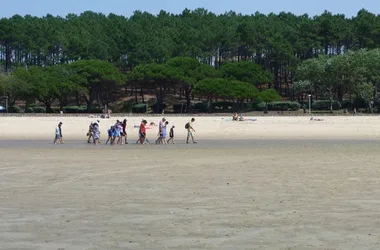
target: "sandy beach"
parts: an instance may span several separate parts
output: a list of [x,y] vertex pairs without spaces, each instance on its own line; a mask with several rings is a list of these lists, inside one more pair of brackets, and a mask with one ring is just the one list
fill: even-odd
[[[258,120],[256,121],[232,122],[230,117],[195,117],[196,121],[194,124],[196,138],[205,139],[380,139],[380,116],[323,116],[324,121],[310,121],[310,117],[306,116],[294,117],[275,117],[250,117]],[[63,122],[63,135],[65,140],[80,140],[84,139],[91,121],[100,120],[100,130],[106,138],[107,130],[117,119],[121,120],[128,119],[128,127],[127,131],[131,139],[137,139],[138,129],[133,126],[138,126],[143,118],[150,122],[158,123],[161,117],[113,117],[110,119],[102,119],[86,117],[0,117],[0,140],[53,140],[56,126],[59,122]],[[169,122],[169,128],[172,124],[176,126],[176,136],[178,140],[185,140],[186,132],[184,126],[192,117],[166,117]],[[157,128],[153,128],[148,130],[147,134],[148,138],[156,137],[157,133]]]
[[[89,122],[97,119],[68,117],[60,118],[0,117],[0,222],[0,249],[180,249],[379,249],[380,188],[379,117],[324,117],[324,122],[311,122],[308,117],[260,117],[254,122],[238,122],[224,121],[219,117],[196,117],[195,129],[199,143],[195,145],[184,145],[185,134],[184,125],[189,117],[168,118],[169,122],[176,125],[178,145],[137,145],[93,146],[85,143],[85,134]],[[63,122],[65,145],[52,145],[53,130],[59,121]],[[142,120],[140,116],[129,119],[129,132],[134,141],[137,137],[137,130],[130,127]],[[101,121],[100,126],[104,130],[119,117]],[[154,139],[158,130],[153,129],[147,133]],[[158,122],[159,118],[147,119]]]

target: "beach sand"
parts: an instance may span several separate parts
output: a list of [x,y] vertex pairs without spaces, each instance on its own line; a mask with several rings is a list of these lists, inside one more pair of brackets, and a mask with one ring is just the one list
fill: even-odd
[[[377,117],[324,117],[325,122],[310,122],[307,117],[278,117],[258,118],[258,122],[222,122],[220,118],[196,118],[198,144],[184,145],[184,124],[189,118],[170,118],[178,128],[179,143],[175,145],[147,145],[97,146],[89,145],[82,140],[90,118],[8,118],[2,117],[0,121],[1,138],[0,143],[0,249],[199,249],[379,249],[380,191],[379,149]],[[51,145],[51,136],[58,121],[63,121],[66,139],[64,145]],[[132,123],[137,122],[142,118],[130,118]],[[37,141],[19,141],[24,139],[39,139]]]
[[[323,117],[324,121],[310,121],[310,117],[305,116],[295,117],[257,117],[257,121],[234,122],[230,121],[231,117],[219,117],[197,117],[194,126],[197,138],[210,139],[324,139],[376,139],[380,137],[380,116],[329,116]],[[29,117],[0,117],[0,139],[5,140],[54,140],[55,129],[59,122],[63,122],[63,135],[66,140],[81,140],[85,137],[90,123],[98,118],[76,117]],[[132,139],[137,139],[138,129],[133,127],[139,125],[143,117],[113,117],[110,119],[99,119],[100,123],[100,128],[104,138],[107,134],[107,129],[118,120],[128,119],[128,127],[127,131]],[[181,140],[185,140],[186,132],[184,126],[192,117],[166,117],[169,122],[168,131],[170,126],[176,125],[176,137]],[[148,129],[148,138],[156,137],[158,128]],[[160,117],[145,117],[148,122],[153,122],[158,124]]]

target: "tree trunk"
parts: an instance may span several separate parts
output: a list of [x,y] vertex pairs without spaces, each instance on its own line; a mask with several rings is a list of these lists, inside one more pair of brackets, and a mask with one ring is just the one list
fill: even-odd
[[191,96],[191,87],[189,86],[187,86],[184,88],[185,92],[186,103],[187,113],[190,113]]
[[85,94],[83,95],[85,100],[87,104],[87,112],[90,113],[92,109],[92,104],[94,99],[92,87],[91,89],[90,87],[89,92],[89,97],[87,98]]
[[141,93],[142,103],[145,103],[144,96],[144,92],[142,87],[141,89]]
[[12,51],[10,43],[6,43],[5,46],[5,72],[10,72],[11,68],[11,61]]
[[51,102],[49,101],[45,101],[45,103],[44,103],[46,107],[46,113],[53,113],[53,111],[51,107]]

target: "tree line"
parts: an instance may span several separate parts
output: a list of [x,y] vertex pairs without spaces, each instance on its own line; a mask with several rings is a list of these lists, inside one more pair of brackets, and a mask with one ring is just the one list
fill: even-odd
[[[342,100],[346,94],[357,94],[363,96],[364,83],[372,85],[375,91],[378,82],[363,73],[360,88],[347,87],[346,73],[339,73],[341,79],[334,78],[334,85],[329,80],[333,73],[323,80],[314,78],[316,74],[306,74],[306,67],[314,62],[326,60],[334,66],[324,67],[332,71],[340,57],[366,54],[361,49],[374,49],[380,46],[380,16],[363,9],[354,17],[348,18],[341,14],[333,14],[327,11],[317,16],[312,17],[305,15],[297,16],[291,13],[242,15],[231,11],[218,15],[201,8],[193,11],[186,9],[180,14],[172,14],[162,10],[158,15],[137,11],[130,17],[119,16],[113,14],[105,15],[88,11],[79,15],[69,14],[65,17],[48,15],[40,18],[27,15],[0,19],[0,63],[7,74],[2,74],[3,92],[12,90],[14,103],[19,98],[31,104],[35,98],[46,105],[47,109],[57,100],[62,107],[69,99],[84,100],[89,110],[94,101],[104,104],[112,100],[116,86],[127,85],[131,91],[125,94],[135,95],[135,102],[144,101],[144,93],[153,90],[157,100],[157,110],[161,110],[167,93],[176,93],[183,94],[188,106],[194,94],[201,95],[211,102],[219,97],[232,100],[237,103],[257,97],[258,90],[264,86],[274,90],[286,99],[303,101],[304,93],[312,89],[321,98],[326,97],[326,92],[330,91],[329,98]],[[100,71],[102,67],[110,69],[109,73]],[[361,67],[371,67],[362,63]]]
[[[167,96],[173,97],[178,96],[179,101],[185,99],[182,112],[189,112],[194,95],[198,95],[200,100],[208,102],[210,112],[212,101],[219,99],[227,100],[237,106],[242,106],[244,102],[249,101],[272,92],[265,91],[261,92],[255,87],[255,83],[264,83],[270,81],[271,75],[260,66],[249,62],[237,62],[224,64],[218,70],[191,57],[175,57],[164,63],[158,63],[142,64],[136,67],[128,74],[121,73],[119,69],[109,62],[95,59],[91,60],[80,60],[67,64],[60,64],[41,67],[37,66],[19,67],[9,74],[0,74],[0,92],[8,96],[10,106],[15,107],[18,100],[25,100],[25,113],[36,100],[44,105],[47,112],[53,112],[52,107],[55,103],[61,110],[70,103],[86,104],[86,111],[91,112],[93,104],[100,108],[126,96],[131,97],[136,104],[143,103],[145,108],[145,95],[154,94],[156,102],[154,112],[161,113],[166,106],[165,101]],[[276,92],[273,100],[279,100],[280,96]]]

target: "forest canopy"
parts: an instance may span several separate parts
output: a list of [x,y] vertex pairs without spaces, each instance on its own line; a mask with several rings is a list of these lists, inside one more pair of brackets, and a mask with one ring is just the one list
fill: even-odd
[[[251,15],[243,15],[231,11],[218,15],[201,8],[193,10],[185,9],[181,14],[172,14],[162,10],[157,16],[146,12],[135,11],[130,18],[113,14],[106,15],[89,11],[79,15],[69,14],[65,17],[48,15],[41,17],[15,15],[10,18],[0,18],[0,66],[3,71],[0,78],[0,95],[8,95],[13,106],[19,100],[24,101],[26,106],[37,101],[44,104],[47,110],[56,105],[61,108],[75,99],[79,107],[83,101],[89,111],[93,101],[101,105],[115,101],[119,96],[112,96],[120,86],[125,86],[125,95],[133,95],[135,103],[143,101],[146,93],[154,94],[158,106],[163,106],[166,94],[183,96],[189,106],[195,94],[207,99],[229,99],[235,102],[254,102],[258,97],[256,90],[274,89],[283,99],[302,102],[308,93],[318,99],[337,100],[362,98],[366,104],[377,100],[378,79],[376,67],[370,61],[377,56],[380,45],[380,16],[363,9],[359,11],[355,17],[349,18],[342,14],[333,14],[327,11],[316,16],[298,15],[284,12],[265,15],[257,12]],[[220,96],[210,95],[209,85],[224,86],[236,95]],[[244,99],[236,87],[250,84]],[[157,111],[161,111],[163,107],[157,107]]]

